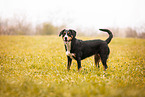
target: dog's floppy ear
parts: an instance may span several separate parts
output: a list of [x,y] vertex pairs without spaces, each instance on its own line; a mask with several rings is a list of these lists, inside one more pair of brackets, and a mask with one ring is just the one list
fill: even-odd
[[65,30],[65,29],[61,31],[59,35],[59,37],[62,35]]
[[68,30],[73,34],[73,37],[77,36],[76,35],[76,31],[71,29]]

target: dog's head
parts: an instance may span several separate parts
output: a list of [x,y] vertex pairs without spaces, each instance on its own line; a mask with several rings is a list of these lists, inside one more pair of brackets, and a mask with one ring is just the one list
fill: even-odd
[[61,31],[59,35],[60,37],[61,35],[65,43],[66,42],[70,42],[74,37],[75,39],[76,33],[76,31],[70,29],[68,30],[65,29]]

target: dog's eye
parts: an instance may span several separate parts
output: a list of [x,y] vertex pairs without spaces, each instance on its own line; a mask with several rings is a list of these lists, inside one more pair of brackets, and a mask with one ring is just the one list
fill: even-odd
[[69,32],[66,34],[70,35],[72,33]]
[[66,34],[66,32],[63,33]]

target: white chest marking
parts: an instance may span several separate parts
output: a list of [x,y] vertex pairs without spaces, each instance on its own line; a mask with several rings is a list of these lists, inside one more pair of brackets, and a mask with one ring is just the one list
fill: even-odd
[[74,59],[73,56],[75,55],[72,53],[70,53],[71,49],[71,42],[66,42],[68,43],[65,43],[67,49],[66,54],[68,56],[72,59]]

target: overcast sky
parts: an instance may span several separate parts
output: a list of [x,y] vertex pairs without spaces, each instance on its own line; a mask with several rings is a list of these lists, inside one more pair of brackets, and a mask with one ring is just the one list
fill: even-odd
[[137,27],[143,24],[145,24],[145,0],[0,0],[0,17],[3,18],[11,18],[15,16],[19,17],[24,16],[26,16],[28,21],[32,22],[34,25],[39,23],[51,21],[54,25],[60,25],[65,24],[69,28],[75,28],[79,27],[84,28],[91,28],[89,27],[96,28],[117,27]]

